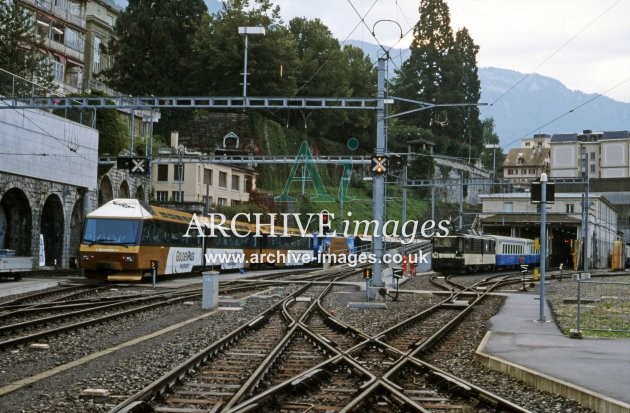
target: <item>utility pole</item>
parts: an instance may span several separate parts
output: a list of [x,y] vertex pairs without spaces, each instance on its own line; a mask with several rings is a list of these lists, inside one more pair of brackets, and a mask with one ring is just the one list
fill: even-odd
[[584,146],[581,148],[582,168],[582,177],[585,183],[585,187],[582,202],[583,248],[583,271],[588,273],[589,267],[589,251],[588,244],[589,234],[588,230],[589,224],[589,210],[590,206],[589,197],[589,175],[588,154]]
[[[404,157],[403,165],[402,178],[402,206],[401,219],[404,224],[407,220],[407,162],[407,157]],[[405,245],[401,242],[401,256],[405,256]]]
[[[375,262],[373,266],[373,275],[372,284],[379,287],[383,286],[382,275],[383,240],[382,236],[384,204],[384,200],[385,174],[375,174],[373,177],[373,218],[376,224],[373,240],[373,249],[375,258]],[[381,57],[378,61],[377,99],[376,120],[377,118],[375,155],[379,156],[385,155],[385,118],[384,107],[385,63],[385,58]]]
[[541,208],[541,217],[540,238],[541,242],[540,247],[540,292],[539,303],[540,307],[539,312],[539,317],[538,321],[544,322],[546,320],[544,312],[545,304],[545,282],[546,260],[547,253],[546,248],[546,213],[547,191],[547,184],[548,178],[546,173],[542,173],[540,178],[541,194],[540,206]]

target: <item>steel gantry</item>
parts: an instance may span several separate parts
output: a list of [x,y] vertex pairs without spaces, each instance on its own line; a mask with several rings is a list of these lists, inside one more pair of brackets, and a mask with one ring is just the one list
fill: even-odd
[[[345,110],[376,110],[376,143],[373,155],[387,155],[385,136],[385,120],[394,117],[409,113],[438,107],[483,105],[478,103],[468,104],[437,104],[394,97],[385,98],[385,57],[381,57],[378,61],[377,98],[275,97],[142,97],[119,96],[99,97],[90,96],[56,97],[10,97],[0,98],[0,109],[93,109],[97,108],[139,110],[172,109],[279,109],[312,110],[338,109]],[[374,235],[374,251],[375,259],[372,283],[378,287],[383,286],[381,274],[381,263],[383,256],[382,223],[384,214],[385,178],[384,174],[376,174],[373,180],[373,218],[377,225]],[[418,108],[398,114],[385,115],[385,105],[396,100],[416,104]],[[279,163],[277,159],[271,160],[264,158],[257,160],[251,157],[229,161],[229,157],[204,157],[207,162],[234,163]],[[347,157],[344,161],[361,164],[369,163],[370,159]],[[338,163],[339,159],[324,159],[320,157],[313,162],[320,163],[330,162]],[[175,162],[193,162],[192,158],[178,158]],[[295,158],[285,159],[289,163],[294,162]]]

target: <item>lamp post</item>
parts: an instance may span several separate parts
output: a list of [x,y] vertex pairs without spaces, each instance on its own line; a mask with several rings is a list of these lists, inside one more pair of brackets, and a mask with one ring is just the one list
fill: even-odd
[[247,67],[248,45],[248,35],[265,35],[265,28],[258,26],[249,26],[245,27],[238,27],[238,33],[245,36],[244,51],[244,59],[243,82],[243,97],[247,97]]

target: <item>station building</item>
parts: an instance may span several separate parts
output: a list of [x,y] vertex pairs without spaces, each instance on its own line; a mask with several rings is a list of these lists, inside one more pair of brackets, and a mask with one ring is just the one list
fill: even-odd
[[[555,203],[547,204],[546,226],[547,230],[548,262],[551,267],[558,267],[561,263],[566,268],[575,268],[575,263],[580,261],[580,243],[583,239],[582,210],[582,193],[555,193]],[[528,238],[532,239],[540,238],[540,222],[541,216],[538,204],[531,203],[530,193],[501,193],[503,194],[480,195],[482,203],[482,212],[479,216],[479,222],[484,233]],[[588,196],[590,205],[588,219],[589,240],[588,244],[589,264],[590,268],[608,268],[613,242],[618,238],[617,223],[618,216],[615,206],[602,194],[592,193]]]

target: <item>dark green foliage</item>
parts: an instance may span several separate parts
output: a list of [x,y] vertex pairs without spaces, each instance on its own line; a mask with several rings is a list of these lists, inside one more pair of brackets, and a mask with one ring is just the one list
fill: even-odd
[[[116,23],[115,30],[118,40],[112,39],[106,47],[114,62],[113,66],[102,73],[108,85],[115,89],[127,94],[137,96],[189,96],[198,94],[196,82],[191,75],[194,37],[203,21],[207,9],[203,0],[158,1],[146,0],[130,0],[128,6],[121,14]],[[177,112],[170,110],[163,110],[161,120],[156,126],[156,133],[167,136],[181,124],[192,119],[192,111],[178,109]]]
[[492,144],[499,144],[500,142],[499,138],[494,129],[494,122],[493,118],[487,118],[482,121],[483,133],[483,138],[484,148],[481,154],[481,162],[483,167],[488,170],[492,170],[494,165],[496,166],[497,176],[502,176],[502,166],[505,155],[502,148],[485,148],[485,145]]
[[121,114],[115,110],[109,109],[98,109],[96,127],[99,131],[99,155],[118,156],[122,150],[129,147],[129,130],[126,124],[121,118]]
[[[477,104],[480,96],[480,84],[477,74],[476,57],[478,49],[465,28],[457,32],[455,37],[450,26],[449,8],[444,0],[422,0],[420,4],[420,19],[414,29],[414,39],[411,46],[411,56],[402,66],[394,83],[394,93],[398,96],[419,101],[437,104]],[[404,117],[403,122],[422,128],[429,128],[432,132],[436,153],[462,157],[474,161],[482,150],[482,132],[478,108],[474,106],[437,108],[416,112]],[[398,110],[404,111],[417,108],[416,104],[398,104]]]
[[184,96],[193,94],[195,83],[190,74],[193,39],[207,9],[202,0],[157,1],[146,0],[130,0],[128,6],[121,14],[116,23],[115,30],[118,40],[113,39],[106,46],[115,63],[110,69],[104,71],[103,75],[111,87],[122,92],[137,96],[159,95],[164,96]]
[[10,5],[5,2],[0,2],[0,68],[19,76],[31,82],[37,83],[41,90],[33,90],[33,85],[25,81],[18,80],[15,84],[10,76],[4,72],[0,73],[0,95],[9,96],[22,96],[40,94],[45,94],[47,89],[52,89],[54,86],[52,82],[51,68],[41,47],[44,39],[36,35],[33,29],[34,21],[32,14],[16,2]]

